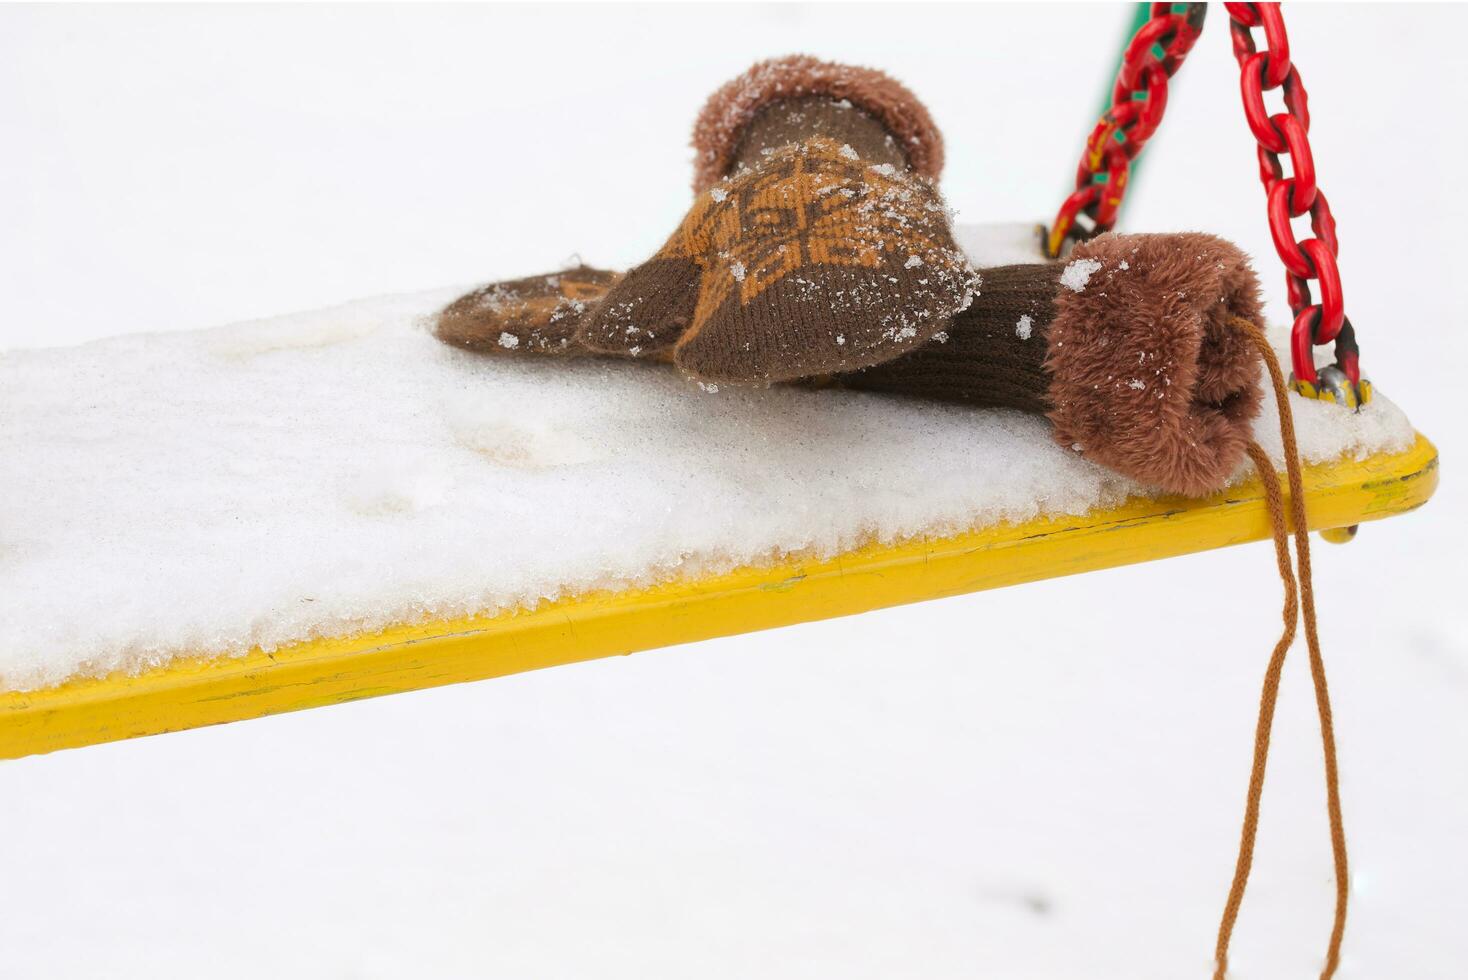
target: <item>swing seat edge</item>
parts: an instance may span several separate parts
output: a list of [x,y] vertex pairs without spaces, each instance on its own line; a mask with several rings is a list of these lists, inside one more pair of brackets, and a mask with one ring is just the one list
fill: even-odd
[[[802,557],[644,588],[588,593],[526,610],[402,625],[361,634],[307,640],[271,651],[255,650],[241,657],[193,656],[138,674],[83,678],[31,692],[0,692],[0,760],[313,708],[596,659],[1188,554],[1269,538],[1261,484],[1255,478],[1208,498],[1140,497],[1086,514],[995,525],[947,537],[867,545],[828,558]],[[1305,475],[1311,530],[1342,528],[1406,513],[1428,502],[1438,484],[1437,447],[1419,433],[1413,446],[1399,453],[1306,466]]]

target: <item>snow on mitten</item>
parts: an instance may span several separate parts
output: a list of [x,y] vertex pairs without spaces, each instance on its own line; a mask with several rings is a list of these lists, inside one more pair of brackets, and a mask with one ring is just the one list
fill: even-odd
[[491,284],[472,291],[453,302],[439,314],[434,333],[447,344],[474,351],[507,354],[568,355],[587,352],[573,338],[587,306],[600,300],[619,276],[615,273],[582,265],[559,272]]
[[1012,407],[1048,416],[1056,442],[1143,484],[1195,497],[1221,490],[1243,461],[1261,399],[1259,357],[1232,319],[1262,323],[1258,283],[1245,255],[1234,245],[1211,235],[1189,234],[1104,235],[1076,247],[1069,265],[1039,264],[983,269],[979,296],[940,336],[903,357],[834,378],[841,386],[979,405]]
[[796,57],[761,63],[714,93],[695,126],[697,200],[675,233],[652,259],[630,271],[584,319],[580,341],[598,353],[672,358],[682,371],[699,379],[726,382],[768,382],[801,378],[890,358],[921,345],[971,300],[974,272],[951,236],[948,215],[933,182],[941,162],[941,140],[926,111],[906,89],[879,72]]

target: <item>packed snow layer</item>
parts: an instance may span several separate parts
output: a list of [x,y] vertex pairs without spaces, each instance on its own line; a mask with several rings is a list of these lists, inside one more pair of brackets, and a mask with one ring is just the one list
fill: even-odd
[[[978,411],[861,393],[788,388],[703,390],[659,366],[598,361],[550,362],[493,359],[449,349],[430,336],[427,317],[461,291],[453,288],[195,332],[126,336],[73,348],[8,352],[0,364],[0,687],[46,686],[72,676],[145,668],[191,652],[233,653],[408,621],[511,609],[595,588],[633,586],[799,553],[828,556],[866,542],[951,533],[990,523],[1083,512],[1145,490],[1051,443],[1044,420],[1008,411]],[[1300,446],[1310,461],[1407,447],[1414,434],[1403,414],[1383,396],[1358,415],[1296,399]],[[965,233],[979,265],[1028,256],[1030,229]],[[1279,455],[1273,408],[1260,420],[1260,442]]]

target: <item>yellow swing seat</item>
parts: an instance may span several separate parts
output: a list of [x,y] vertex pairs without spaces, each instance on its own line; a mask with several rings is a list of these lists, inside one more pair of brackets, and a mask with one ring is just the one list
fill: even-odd
[[[424,622],[337,638],[311,640],[239,657],[198,654],[146,672],[76,680],[37,691],[0,693],[0,758],[10,758],[210,725],[566,664],[1153,560],[1269,538],[1271,531],[1257,477],[1207,499],[1135,497],[1116,507],[1074,516],[1001,524],[949,537],[856,548],[829,559],[793,559],[642,589],[584,594],[520,612]],[[1308,466],[1304,472],[1312,530],[1345,528],[1411,511],[1428,500],[1438,484],[1437,450],[1420,434],[1406,451]]]

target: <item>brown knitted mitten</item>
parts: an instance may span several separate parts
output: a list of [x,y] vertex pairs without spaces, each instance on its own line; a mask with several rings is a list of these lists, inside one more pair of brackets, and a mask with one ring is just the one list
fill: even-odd
[[975,278],[965,256],[952,239],[945,210],[930,182],[888,163],[870,164],[851,145],[816,136],[801,143],[773,148],[758,165],[723,181],[701,194],[678,230],[654,258],[629,272],[583,322],[582,341],[594,351],[641,356],[673,349],[673,360],[685,373],[704,380],[745,383],[790,380],[896,356],[922,344],[970,301]]
[[589,305],[601,300],[620,275],[582,265],[560,272],[491,284],[472,291],[456,300],[439,314],[435,332],[440,339],[456,347],[483,352],[507,354],[564,355],[589,353],[573,337]]
[[900,84],[878,72],[796,56],[760,63],[713,94],[694,127],[696,202],[680,227],[653,259],[633,270],[586,320],[581,340],[597,352],[672,357],[682,371],[700,379],[734,383],[788,380],[894,357],[921,344],[971,299],[972,271],[949,231],[947,214],[933,184],[941,166],[942,140],[922,104]]
[[486,287],[455,302],[440,316],[437,331],[447,342],[491,353],[599,353],[669,360],[676,344],[679,367],[697,377],[728,382],[784,380],[871,363],[914,349],[969,299],[973,279],[966,259],[951,238],[946,214],[931,183],[942,169],[943,140],[924,107],[902,84],[874,70],[792,56],[760,63],[714,92],[694,125],[696,205],[659,255],[631,272],[591,317],[567,303],[545,304],[560,293],[560,273]]
[[[922,103],[900,83],[874,70],[794,56],[762,62],[713,93],[694,124],[695,190],[716,200],[706,216],[715,220],[713,235],[733,236],[732,248],[713,241],[716,259],[705,268],[694,320],[678,339],[673,359],[685,373],[701,379],[736,383],[790,380],[892,358],[919,346],[971,300],[975,279],[966,257],[952,239],[948,217],[934,186],[942,167],[943,139]],[[727,289],[727,299],[720,307],[704,301]]]

